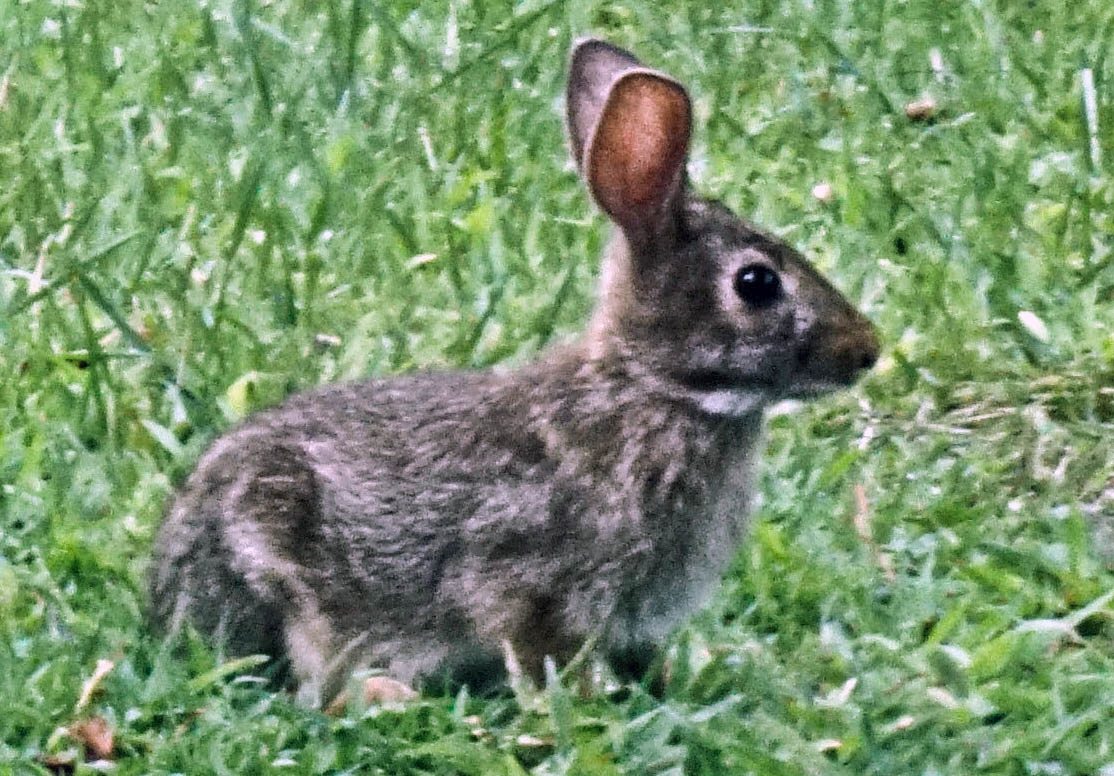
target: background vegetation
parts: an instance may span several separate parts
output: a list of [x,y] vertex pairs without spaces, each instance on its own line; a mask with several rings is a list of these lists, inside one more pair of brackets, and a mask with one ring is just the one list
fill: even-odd
[[[23,0],[0,7],[0,772],[516,774],[1114,774],[1114,578],[1107,565],[1114,533],[1114,8],[1104,0],[841,1],[643,2],[311,2]],[[227,664],[199,641],[178,657],[143,627],[143,569],[163,503],[209,439],[246,412],[305,386],[371,373],[520,362],[585,321],[605,230],[567,163],[561,120],[563,69],[571,40],[588,32],[609,36],[693,87],[698,125],[691,171],[697,185],[809,253],[879,324],[888,347],[882,364],[856,391],[773,418],[758,523],[716,601],[671,641],[671,679],[663,698],[601,679],[586,698],[560,685],[508,698],[439,697],[330,717],[305,711],[259,684],[251,662]]]

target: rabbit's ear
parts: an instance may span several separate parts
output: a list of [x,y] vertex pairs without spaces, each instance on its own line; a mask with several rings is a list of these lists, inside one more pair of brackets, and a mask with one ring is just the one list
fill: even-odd
[[611,87],[620,75],[630,70],[641,68],[640,62],[629,53],[605,41],[587,38],[576,45],[570,58],[566,104],[568,128],[574,160],[578,168],[583,171],[584,157],[589,140],[602,111]]
[[597,203],[634,242],[643,242],[663,230],[681,192],[691,130],[691,103],[683,87],[669,76],[643,67],[630,54],[601,41],[591,40],[580,44],[573,54],[570,70],[568,105],[569,130],[577,162]]

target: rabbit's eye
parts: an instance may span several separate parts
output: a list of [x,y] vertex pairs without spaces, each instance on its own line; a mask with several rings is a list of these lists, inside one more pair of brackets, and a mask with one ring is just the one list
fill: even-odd
[[763,265],[757,264],[746,266],[739,270],[734,279],[734,288],[739,297],[752,306],[761,307],[769,306],[778,300],[781,294],[781,283],[777,274],[771,269]]

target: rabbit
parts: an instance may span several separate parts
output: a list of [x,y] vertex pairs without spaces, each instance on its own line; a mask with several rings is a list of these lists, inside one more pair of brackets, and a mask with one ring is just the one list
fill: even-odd
[[606,41],[587,38],[574,46],[568,71],[567,128],[574,161],[594,201],[615,225],[603,261],[597,305],[581,338],[552,348],[536,362],[513,370],[434,372],[332,385],[298,393],[216,439],[173,499],[156,538],[149,578],[152,618],[172,633],[186,621],[236,655],[262,653],[287,662],[289,683],[304,703],[321,706],[338,695],[355,669],[380,668],[397,682],[419,687],[446,673],[500,671],[509,655],[529,677],[540,678],[547,655],[562,665],[590,640],[601,657],[640,671],[677,625],[704,603],[745,536],[762,436],[764,407],[788,397],[812,397],[848,386],[875,363],[880,349],[875,327],[792,248],[741,220],[722,204],[693,194],[685,171],[693,120],[690,98],[681,84]]

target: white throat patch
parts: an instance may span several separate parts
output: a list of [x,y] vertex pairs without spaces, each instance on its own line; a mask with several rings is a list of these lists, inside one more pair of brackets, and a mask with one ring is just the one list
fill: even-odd
[[741,417],[760,411],[767,402],[761,393],[750,390],[722,388],[708,391],[692,392],[688,394],[695,403],[704,411],[710,414],[734,417]]

